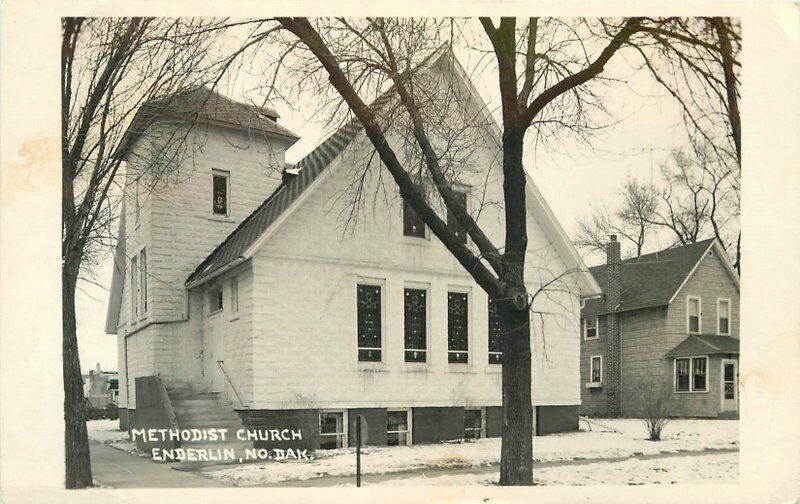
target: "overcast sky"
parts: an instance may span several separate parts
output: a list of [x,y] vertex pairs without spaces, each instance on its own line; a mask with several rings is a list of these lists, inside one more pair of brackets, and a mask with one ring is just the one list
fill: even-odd
[[[668,158],[670,149],[685,144],[685,133],[677,106],[651,79],[643,75],[630,80],[630,89],[622,84],[614,86],[606,98],[608,108],[617,123],[594,136],[591,147],[569,140],[550,152],[526,150],[526,167],[562,225],[570,236],[574,236],[577,218],[591,214],[593,208],[603,203],[613,210],[619,201],[618,192],[627,175],[646,181],[659,176],[659,166]],[[77,316],[80,357],[83,370],[87,372],[99,363],[104,370],[117,370],[116,335],[106,335],[104,329],[112,267],[110,256],[97,273],[99,283],[106,288],[84,284],[77,297]],[[278,122],[302,137],[286,154],[287,162],[294,163],[315,147],[327,135],[322,125],[314,121],[312,108],[295,105],[296,111],[281,104],[273,104],[281,117]],[[476,88],[493,110],[497,100],[497,71],[490,68],[480,74],[474,72],[479,56],[473,52],[456,50],[459,60],[473,78]],[[606,75],[629,76],[632,71],[623,58],[618,58],[606,66]],[[252,83],[241,79],[237,83],[223,89],[234,98],[242,99],[241,89],[252,89]],[[598,257],[586,257],[588,265],[597,264]]]

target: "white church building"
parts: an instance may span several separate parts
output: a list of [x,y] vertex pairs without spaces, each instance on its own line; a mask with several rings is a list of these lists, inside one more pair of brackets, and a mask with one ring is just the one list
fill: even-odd
[[[127,160],[127,178],[106,327],[118,340],[120,422],[124,428],[144,426],[167,423],[184,428],[224,426],[303,429],[303,446],[314,449],[352,445],[355,417],[362,414],[368,422],[370,444],[412,444],[464,438],[500,436],[502,425],[499,325],[486,295],[444,247],[404,205],[395,186],[357,121],[347,123],[293,167],[285,164],[284,153],[299,137],[279,124],[275,111],[236,102],[204,87],[141,107],[118,153]],[[526,280],[531,293],[558,274],[560,287],[536,298],[532,321],[533,399],[537,435],[576,429],[581,397],[579,323],[581,300],[601,292],[530,177],[527,184],[529,266]],[[451,91],[470,98],[463,105],[488,120],[473,144],[478,170],[460,176],[457,185],[479,225],[495,243],[503,244],[503,208],[489,201],[502,201],[502,160],[499,130],[457,60],[446,50],[428,59],[417,71],[429,73]],[[154,145],[180,136],[180,152],[163,163],[153,160]],[[364,170],[369,170],[354,221],[353,183]]]

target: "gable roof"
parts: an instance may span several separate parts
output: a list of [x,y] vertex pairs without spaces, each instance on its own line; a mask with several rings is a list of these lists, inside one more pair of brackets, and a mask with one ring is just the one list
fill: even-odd
[[667,353],[666,358],[699,355],[730,354],[739,354],[739,340],[730,336],[710,335],[690,335],[674,348]]
[[172,95],[149,100],[141,105],[124,135],[115,153],[117,157],[124,156],[136,139],[155,123],[167,119],[183,119],[194,123],[214,125],[247,132],[258,132],[282,138],[291,144],[300,137],[277,123],[278,114],[271,108],[237,102],[206,86],[199,86]]
[[[185,281],[188,288],[194,287],[233,267],[249,258],[266,232],[301,196],[363,129],[357,118],[353,118],[294,166],[300,169],[299,174],[280,186],[218,246],[211,253]],[[591,275],[563,229],[531,178],[526,171],[526,189],[529,207],[569,269],[575,270],[582,296],[599,296],[602,290]],[[477,92],[460,64],[448,46],[444,45],[426,58],[411,72],[415,72],[424,67],[430,68],[443,62],[456,75],[475,101],[490,126],[493,139],[502,148],[500,129],[485,103]],[[376,108],[383,107],[392,97],[392,86],[371,105]]]
[[[619,311],[626,311],[669,304],[674,296],[683,285],[706,252],[712,247],[716,240],[712,238],[687,245],[664,250],[622,261],[621,282],[621,305]],[[604,298],[588,300],[582,311],[582,316],[593,316],[607,312]],[[589,268],[590,272],[601,286],[606,286],[607,263]]]

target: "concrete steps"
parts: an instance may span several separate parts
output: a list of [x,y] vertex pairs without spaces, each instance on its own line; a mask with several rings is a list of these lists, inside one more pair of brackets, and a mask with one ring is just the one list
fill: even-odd
[[[204,451],[209,460],[188,460],[181,462],[179,466],[214,465],[218,464],[237,463],[239,458],[244,458],[246,449],[253,448],[252,441],[241,441],[236,438],[236,431],[245,428],[240,417],[233,407],[232,403],[217,393],[195,392],[184,390],[168,391],[179,429],[227,429],[226,439],[213,441],[208,440],[186,441],[181,442],[181,448]],[[226,449],[233,449],[235,460],[219,460]]]

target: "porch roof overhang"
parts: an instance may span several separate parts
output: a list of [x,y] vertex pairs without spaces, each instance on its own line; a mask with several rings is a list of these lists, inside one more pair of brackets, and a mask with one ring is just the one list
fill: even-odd
[[730,336],[710,335],[690,335],[684,340],[666,354],[667,358],[697,355],[734,354],[739,354],[739,340]]

